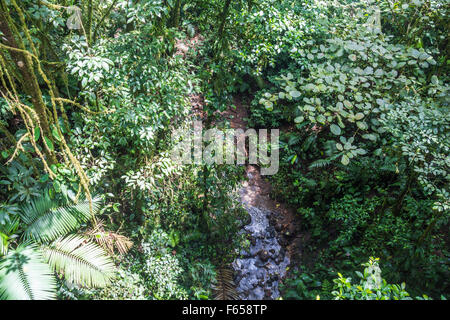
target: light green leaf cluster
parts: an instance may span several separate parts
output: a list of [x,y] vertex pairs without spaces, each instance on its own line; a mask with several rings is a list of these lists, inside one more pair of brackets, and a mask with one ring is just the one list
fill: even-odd
[[338,273],[338,278],[333,280],[335,284],[336,288],[332,293],[336,300],[412,300],[408,292],[405,291],[405,284],[398,285],[394,284],[388,284],[381,276],[381,270],[378,263],[379,259],[377,258],[370,258],[369,262],[364,264],[365,268],[363,273],[357,271],[356,273],[360,279],[359,284],[353,284],[351,278],[345,278],[342,274]]
[[[355,25],[349,24],[336,33],[334,38],[323,40],[310,40],[310,47],[298,54],[309,60],[308,70],[295,78],[291,72],[276,79],[281,90],[277,93],[265,92],[259,103],[271,112],[280,103],[288,103],[296,106],[294,121],[297,125],[309,125],[329,129],[333,136],[349,137],[356,146],[346,149],[338,142],[337,151],[342,153],[341,162],[346,166],[354,156],[367,154],[367,144],[378,140],[387,130],[380,122],[380,116],[389,111],[390,104],[395,101],[405,101],[410,97],[416,95],[421,87],[429,88],[428,94],[436,96],[446,91],[445,86],[438,87],[440,82],[437,75],[433,75],[429,84],[424,70],[436,63],[433,56],[423,50],[419,50],[390,42],[390,37],[375,32],[366,25]],[[372,9],[368,8],[368,16]]]

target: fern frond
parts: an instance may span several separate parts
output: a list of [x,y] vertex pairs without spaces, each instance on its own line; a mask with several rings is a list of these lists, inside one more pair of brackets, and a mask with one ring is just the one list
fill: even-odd
[[27,226],[23,234],[24,239],[32,239],[38,242],[48,242],[66,234],[79,228],[81,223],[87,221],[98,211],[100,204],[100,199],[96,198],[92,200],[93,211],[91,212],[89,205],[89,201],[85,200],[74,204],[67,203],[60,204],[55,201],[50,199],[48,195],[45,196],[22,207],[20,215],[23,221]]
[[328,159],[319,159],[310,164],[309,169],[322,168],[329,166],[332,162]]
[[230,268],[222,267],[217,269],[216,276],[216,284],[212,286],[213,291],[214,295],[213,294],[215,300],[238,300],[239,296],[235,289],[235,284],[233,280],[233,272]]
[[10,250],[7,255],[0,259],[0,299],[23,300],[44,300],[56,298],[56,280],[49,266],[45,263],[41,254],[34,245],[23,245],[14,250]]
[[310,164],[309,169],[322,168],[326,167],[332,164],[332,162],[338,158],[341,154],[339,153],[325,159],[321,159],[317,160]]
[[60,238],[48,245],[41,247],[44,257],[50,266],[56,271],[64,274],[66,280],[83,286],[92,287],[102,287],[107,285],[113,276],[114,269],[114,265],[111,259],[104,250],[97,245],[82,237],[76,235],[72,235],[65,238]]

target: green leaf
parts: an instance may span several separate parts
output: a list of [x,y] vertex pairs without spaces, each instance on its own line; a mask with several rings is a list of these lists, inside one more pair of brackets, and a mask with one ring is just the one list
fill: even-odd
[[301,93],[299,91],[295,90],[291,91],[288,93],[294,98],[300,97]]
[[54,182],[53,180],[53,187],[56,192],[59,193],[61,192],[61,185],[59,181],[55,180]]
[[364,155],[367,154],[367,151],[363,149],[359,148],[360,149],[356,149],[355,152],[360,155]]
[[361,121],[357,121],[356,124],[358,128],[362,130],[366,130],[368,128],[368,124],[367,126],[366,122]]
[[59,135],[56,127],[53,127],[51,131],[52,131],[52,134],[55,139],[59,142],[61,141],[61,139]]
[[343,101],[345,102],[343,102],[345,106],[349,109],[352,109],[353,107],[353,106],[350,101],[346,100]]
[[266,100],[264,103],[265,106],[267,110],[271,111],[273,108],[273,103],[270,101]]
[[332,124],[330,127],[330,131],[335,135],[340,135],[341,133],[341,128],[335,124]]
[[376,135],[372,134],[365,134],[361,136],[365,139],[367,139],[372,141],[376,141],[377,138]]
[[435,85],[438,85],[439,83],[438,77],[435,75],[434,74],[431,78],[431,83]]
[[295,118],[294,121],[296,123],[302,123],[304,121],[304,117],[303,116],[299,116]]
[[35,127],[34,134],[34,140],[37,141],[39,140],[40,136],[40,129],[39,127]]
[[54,151],[54,147],[53,144],[50,139],[44,136],[44,139],[47,146],[51,151]]
[[296,156],[295,154],[291,161],[291,164],[294,164],[297,158],[297,154]]
[[344,165],[348,165],[349,164],[349,160],[348,156],[344,154],[341,159],[341,163]]
[[373,68],[369,66],[367,67],[363,70],[366,75],[372,75],[373,73]]
[[319,115],[319,117],[318,115],[316,119],[317,121],[318,122],[322,124],[325,124],[326,120],[326,119],[323,115]]

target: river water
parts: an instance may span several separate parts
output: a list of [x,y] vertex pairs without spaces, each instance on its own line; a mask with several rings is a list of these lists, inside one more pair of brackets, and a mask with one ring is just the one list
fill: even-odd
[[[280,296],[279,289],[280,280],[286,275],[286,269],[290,262],[289,256],[285,249],[280,244],[278,240],[279,236],[272,222],[274,221],[273,217],[276,213],[263,207],[263,205],[257,206],[252,205],[256,201],[248,201],[246,196],[253,193],[253,198],[259,196],[258,192],[259,186],[250,183],[245,185],[241,190],[241,201],[251,218],[251,222],[240,231],[246,233],[250,241],[250,247],[246,250],[241,250],[240,257],[235,260],[232,265],[235,272],[235,277],[236,289],[241,298],[245,300],[276,299]],[[255,177],[249,174],[250,181]]]

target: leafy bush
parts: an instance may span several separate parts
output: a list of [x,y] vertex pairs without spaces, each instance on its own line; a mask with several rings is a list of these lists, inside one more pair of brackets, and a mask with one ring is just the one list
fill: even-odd
[[147,241],[141,244],[144,256],[145,262],[143,273],[145,276],[146,286],[150,289],[151,295],[157,299],[186,299],[187,295],[184,289],[178,284],[178,278],[183,271],[175,254],[169,246],[169,235],[161,230],[154,230]]
[[[405,291],[405,285],[403,282],[400,286],[395,284],[388,284],[381,276],[381,270],[378,263],[378,259],[371,258],[368,263],[362,265],[366,267],[363,273],[357,271],[356,273],[361,279],[359,284],[352,284],[351,278],[345,278],[338,272],[338,278],[334,280],[337,290],[332,292],[336,300],[345,300],[343,299],[359,300],[411,300],[409,293]],[[426,299],[426,295],[422,296]]]

